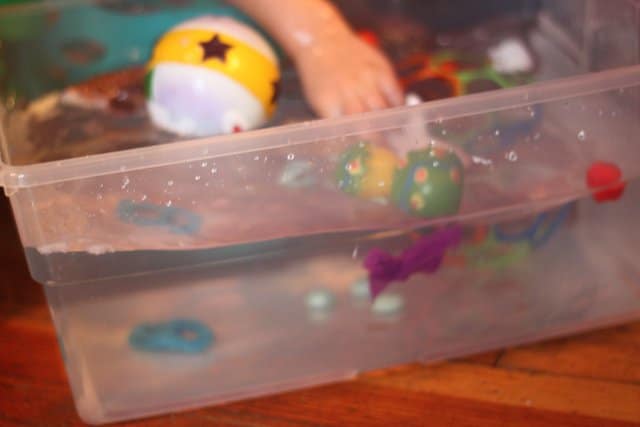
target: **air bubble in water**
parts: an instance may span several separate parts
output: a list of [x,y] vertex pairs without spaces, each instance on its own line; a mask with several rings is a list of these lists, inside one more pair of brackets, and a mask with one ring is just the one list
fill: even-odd
[[195,176],[195,181],[198,181],[202,178],[200,176]]
[[217,172],[217,168],[212,168],[211,170],[211,174],[214,174],[214,176]]
[[98,201],[99,200],[102,200],[103,198],[102,194],[98,193],[96,197]]
[[166,201],[166,206],[169,207],[173,206],[172,205],[172,201],[170,199],[167,203]]
[[123,182],[121,188],[122,190],[126,189],[129,184],[130,184],[130,180],[129,177],[124,177]]
[[586,139],[586,132],[583,130],[581,130],[578,134],[578,140],[581,141],[585,141]]
[[201,165],[201,167],[205,168],[206,166],[207,168],[208,162],[202,162]]
[[518,156],[516,152],[514,151],[510,151],[506,156],[507,160],[512,161],[510,162],[515,162],[518,160]]
[[143,201],[147,200],[147,196],[148,197],[146,194],[141,197],[141,201]]
[[167,183],[168,186],[172,186],[174,185],[174,181],[173,180],[169,180]]
[[287,155],[287,159],[290,160],[290,161],[295,159],[295,154],[291,153],[290,153]]
[[496,137],[497,136],[500,136],[501,134],[501,133],[500,129],[496,129],[494,133]]

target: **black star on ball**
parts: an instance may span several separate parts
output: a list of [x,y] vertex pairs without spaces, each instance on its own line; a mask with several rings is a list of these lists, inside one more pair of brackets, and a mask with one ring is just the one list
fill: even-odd
[[220,59],[222,62],[226,62],[226,57],[228,50],[232,48],[232,46],[221,41],[217,33],[210,41],[200,43],[200,45],[203,49],[203,61],[214,58]]

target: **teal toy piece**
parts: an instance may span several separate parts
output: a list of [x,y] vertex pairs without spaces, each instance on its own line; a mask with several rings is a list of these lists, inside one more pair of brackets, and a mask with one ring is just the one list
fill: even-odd
[[148,203],[139,203],[129,200],[124,200],[119,203],[117,211],[119,219],[125,223],[136,225],[142,227],[159,227],[167,229],[170,232],[175,234],[194,235],[200,231],[203,221],[200,216],[187,210],[176,207],[161,206]]
[[214,336],[211,330],[201,323],[193,320],[183,319],[178,319],[167,323],[151,324],[144,324],[140,325],[134,329],[129,338],[129,342],[132,347],[138,350],[154,353],[176,353],[193,354],[202,353],[214,343]]

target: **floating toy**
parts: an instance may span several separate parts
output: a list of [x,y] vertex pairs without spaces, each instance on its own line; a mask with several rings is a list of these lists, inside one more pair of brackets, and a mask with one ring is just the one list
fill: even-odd
[[338,165],[337,173],[338,187],[345,192],[366,199],[386,199],[390,195],[395,172],[400,161],[391,150],[362,142],[351,147],[342,155]]
[[613,163],[599,161],[592,164],[587,172],[587,186],[594,191],[593,197],[596,202],[601,203],[615,201],[621,198],[626,188],[626,184],[623,180],[623,175],[620,167]]
[[279,92],[280,71],[278,58],[268,42],[254,29],[233,19],[205,16],[182,23],[169,31],[158,41],[149,64],[145,87],[148,100],[148,109],[153,122],[160,128],[180,135],[200,136],[247,131],[258,127],[265,123],[274,113]]
[[433,147],[424,150],[409,152],[406,164],[395,173],[392,191],[392,200],[399,207],[405,211],[417,216],[433,218],[457,213],[461,202],[464,171],[463,164],[453,152],[442,148]]

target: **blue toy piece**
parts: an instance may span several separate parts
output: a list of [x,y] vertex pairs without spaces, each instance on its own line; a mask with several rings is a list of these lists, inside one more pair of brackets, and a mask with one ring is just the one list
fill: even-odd
[[137,350],[155,353],[179,353],[194,354],[201,353],[211,346],[214,341],[214,336],[211,330],[201,323],[193,320],[181,319],[177,319],[167,323],[153,324],[144,324],[140,325],[134,329],[129,338],[130,345]]
[[519,243],[524,242],[530,244],[533,249],[538,248],[546,244],[568,218],[572,208],[572,204],[564,206],[555,212],[546,212],[538,216],[529,227],[523,230],[512,233],[504,231],[500,225],[494,226],[494,233],[496,240],[506,243]]
[[139,203],[129,200],[122,200],[118,206],[117,212],[121,221],[143,227],[163,227],[175,234],[195,235],[199,232],[203,222],[200,216],[187,210],[176,207],[170,207],[148,203]]

